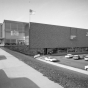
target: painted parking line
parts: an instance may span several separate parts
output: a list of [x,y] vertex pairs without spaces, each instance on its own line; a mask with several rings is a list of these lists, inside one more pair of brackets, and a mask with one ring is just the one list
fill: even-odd
[[81,69],[75,68],[70,66],[64,65],[57,63],[52,62],[43,60],[44,59],[40,59],[38,58],[37,60],[43,61],[43,62],[54,65],[60,67],[74,71],[88,75],[88,71],[83,70]]

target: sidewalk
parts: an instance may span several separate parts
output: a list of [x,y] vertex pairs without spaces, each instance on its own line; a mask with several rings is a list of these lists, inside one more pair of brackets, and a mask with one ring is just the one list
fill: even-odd
[[22,78],[20,77],[25,77],[29,79],[35,83],[35,85],[36,83],[38,87],[41,88],[63,88],[63,87],[56,83],[55,83],[47,78],[47,77],[44,76],[39,72],[34,69],[23,62],[19,60],[15,57],[12,55],[1,49],[0,50],[0,55],[5,55],[7,59],[0,60],[0,69],[4,70],[4,71],[9,78],[20,78],[18,77]]

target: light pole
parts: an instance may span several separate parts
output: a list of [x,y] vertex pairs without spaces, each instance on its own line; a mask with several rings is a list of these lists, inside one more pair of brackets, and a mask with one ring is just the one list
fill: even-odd
[[31,21],[31,15],[34,15],[35,13],[31,8],[29,11],[29,42],[28,40],[29,44],[29,48],[30,46],[30,33]]
[[28,40],[29,46],[30,49],[30,27],[31,21],[30,23],[31,17],[30,18],[31,14],[31,8],[29,11],[29,40],[28,38],[29,42]]

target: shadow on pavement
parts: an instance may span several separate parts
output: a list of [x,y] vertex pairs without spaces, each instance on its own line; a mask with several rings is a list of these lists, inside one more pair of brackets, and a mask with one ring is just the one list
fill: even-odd
[[0,60],[8,59],[4,56],[4,55],[0,55]]
[[[8,78],[4,71],[2,70],[0,70],[0,88],[39,88],[36,84],[29,79],[24,77],[20,78]],[[35,80],[36,80],[36,79],[35,78]]]

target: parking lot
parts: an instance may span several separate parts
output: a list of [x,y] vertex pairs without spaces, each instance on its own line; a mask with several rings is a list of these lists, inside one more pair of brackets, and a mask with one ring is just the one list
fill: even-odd
[[[84,68],[87,64],[88,66],[88,61],[86,61],[83,59],[75,60],[72,58],[65,58],[65,56],[51,56],[59,60],[60,61],[56,63],[58,63],[69,66],[76,67],[74,68],[79,68],[84,70]],[[85,54],[79,54],[82,55],[87,55]]]

